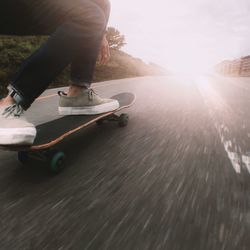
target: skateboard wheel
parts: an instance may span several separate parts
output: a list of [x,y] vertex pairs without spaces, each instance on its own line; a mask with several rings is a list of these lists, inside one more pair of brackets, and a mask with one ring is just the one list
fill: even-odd
[[60,173],[63,169],[64,168],[64,164],[65,154],[62,152],[57,152],[53,154],[52,154],[50,158],[50,171],[55,174],[56,174]]
[[21,162],[23,164],[28,163],[26,162],[30,159],[29,158],[28,152],[24,151],[20,151],[19,153],[18,151],[18,158],[19,162]]
[[123,127],[127,126],[129,118],[129,116],[128,115],[123,113],[123,115],[122,113],[119,117],[118,125],[121,127]]

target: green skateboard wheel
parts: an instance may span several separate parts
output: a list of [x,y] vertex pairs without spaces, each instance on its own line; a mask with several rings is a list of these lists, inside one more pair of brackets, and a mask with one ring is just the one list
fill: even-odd
[[50,157],[50,171],[55,174],[57,174],[61,172],[64,168],[64,166],[65,154],[62,152],[55,152],[57,153],[53,153]]

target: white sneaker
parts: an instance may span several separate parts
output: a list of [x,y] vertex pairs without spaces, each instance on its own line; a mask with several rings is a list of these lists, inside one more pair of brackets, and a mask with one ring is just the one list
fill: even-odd
[[0,109],[0,145],[32,145],[36,136],[36,129],[34,125],[26,121],[26,120],[23,116],[23,110],[21,106],[17,104],[12,104],[14,105],[6,106],[1,106]]
[[58,110],[60,115],[89,115],[100,114],[108,112],[113,111],[119,108],[119,103],[117,100],[111,99],[104,99],[100,97],[91,89],[84,89],[86,90],[82,90],[80,94],[74,97],[68,97],[65,93],[61,92],[58,92],[58,93],[60,97]]

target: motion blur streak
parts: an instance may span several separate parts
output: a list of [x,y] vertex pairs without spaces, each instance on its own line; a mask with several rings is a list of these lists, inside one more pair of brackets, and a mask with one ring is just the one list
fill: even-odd
[[[0,186],[1,223],[0,232],[0,249],[79,249],[102,250],[106,249],[133,250],[213,250],[249,250],[249,236],[250,222],[249,205],[250,182],[248,153],[250,142],[250,123],[249,112],[250,78],[225,78],[207,75],[200,78],[176,76],[146,77],[109,82],[101,83],[97,90],[101,96],[110,96],[125,91],[131,91],[137,95],[137,103],[128,110],[130,121],[128,127],[122,129],[113,124],[105,124],[101,127],[93,126],[72,137],[60,146],[67,156],[67,167],[62,174],[50,179],[45,168],[35,162],[26,167],[19,166],[14,153],[0,152],[1,165]],[[51,119],[57,107],[57,96],[35,103],[27,115],[36,124],[40,122],[39,114],[45,114],[45,119]],[[46,94],[52,93],[50,89]]]

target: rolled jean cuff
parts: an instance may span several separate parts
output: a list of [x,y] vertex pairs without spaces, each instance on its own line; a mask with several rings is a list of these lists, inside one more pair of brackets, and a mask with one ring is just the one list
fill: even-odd
[[86,88],[90,88],[91,84],[90,82],[75,80],[77,79],[74,80],[72,79],[70,84],[76,86],[85,87]]

